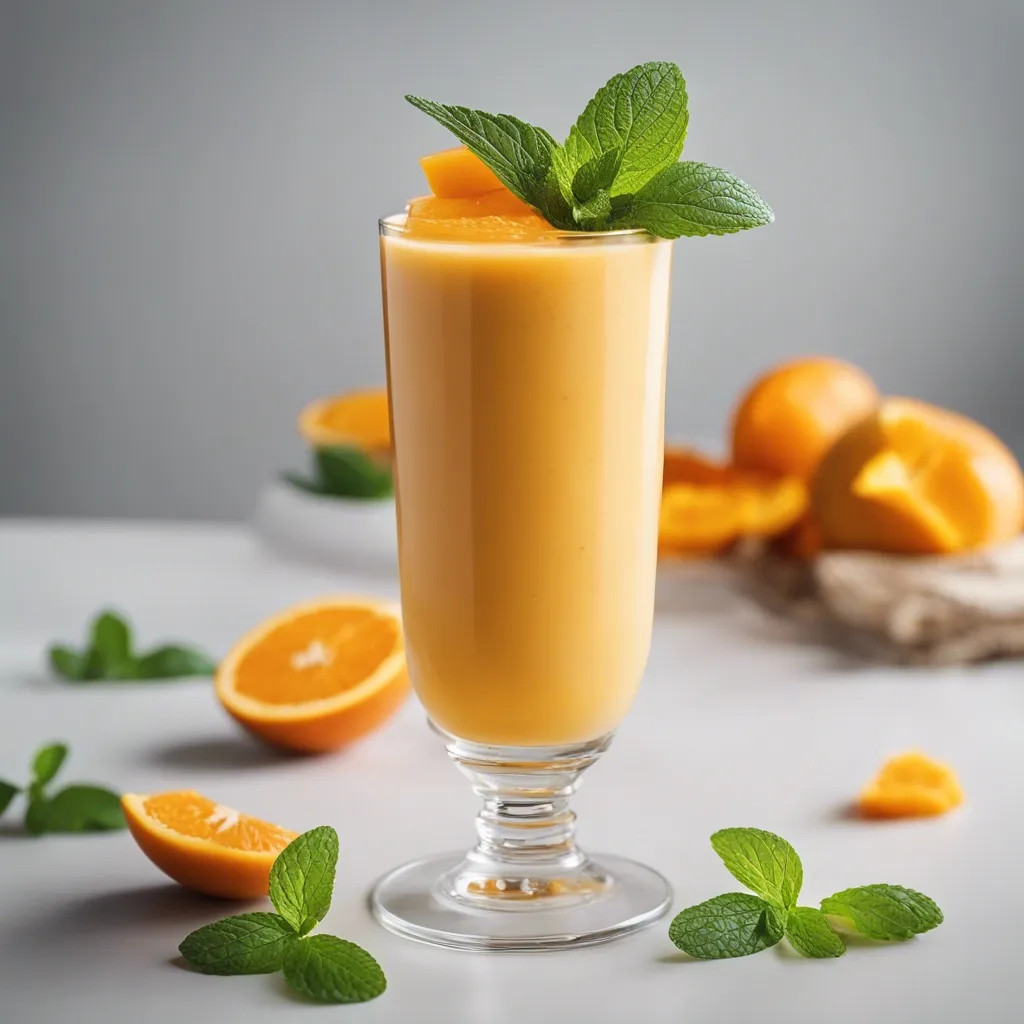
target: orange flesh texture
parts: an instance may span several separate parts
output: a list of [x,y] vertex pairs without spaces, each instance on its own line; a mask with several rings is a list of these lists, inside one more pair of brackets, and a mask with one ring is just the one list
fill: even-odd
[[911,554],[945,554],[1006,540],[1019,533],[1024,522],[1024,476],[1010,451],[984,427],[957,414],[910,399],[891,399],[843,435],[822,461],[812,485],[812,508],[826,548],[861,548]]
[[440,198],[469,198],[504,188],[503,184],[489,167],[465,146],[457,146],[421,158],[420,163],[432,194]]
[[553,227],[530,207],[507,189],[502,188],[478,196],[466,198],[442,198],[431,196],[414,199],[408,204],[406,226],[407,234],[426,239],[461,241],[526,241],[536,239],[553,232]]
[[893,758],[884,765],[878,776],[860,794],[858,806],[862,814],[869,817],[897,817],[930,816],[944,813],[963,802],[964,795],[953,769],[914,751]]
[[327,608],[293,620],[263,639],[241,657],[235,668],[235,691],[244,696],[272,705],[292,705],[334,697],[369,678],[380,664],[394,652],[399,642],[399,625],[369,608]]
[[369,450],[387,450],[390,446],[390,427],[386,392],[382,390],[351,393],[332,399],[320,410],[313,424],[315,428],[335,434],[338,445],[348,441]]
[[226,808],[193,791],[148,796],[143,805],[148,817],[182,835],[210,841],[233,850],[278,852],[296,837],[295,833]]

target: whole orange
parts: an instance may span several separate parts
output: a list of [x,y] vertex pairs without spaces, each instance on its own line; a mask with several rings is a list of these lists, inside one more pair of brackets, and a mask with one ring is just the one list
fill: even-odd
[[863,418],[879,402],[878,392],[872,380],[860,369],[840,360],[826,357],[811,357],[783,364],[760,377],[746,393],[736,408],[732,419],[731,436],[733,465],[741,469],[809,480],[821,459],[837,438],[852,424]]
[[823,458],[811,486],[812,513],[825,548],[854,548],[914,554],[940,554],[972,549],[1008,539],[1019,533],[1024,525],[1024,477],[1015,456],[988,429],[963,416],[913,399],[889,398],[845,433]]

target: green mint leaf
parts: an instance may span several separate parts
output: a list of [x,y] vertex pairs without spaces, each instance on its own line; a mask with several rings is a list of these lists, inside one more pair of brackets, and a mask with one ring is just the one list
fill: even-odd
[[787,841],[772,833],[755,828],[731,828],[716,832],[711,837],[711,845],[734,877],[752,891],[782,910],[788,910],[795,905],[801,889],[803,877],[801,861],[793,848]]
[[842,939],[832,928],[824,914],[815,907],[796,907],[789,912],[786,923],[785,934],[791,945],[803,956],[813,958],[841,957],[847,951]]
[[126,621],[115,613],[107,611],[99,615],[92,625],[91,649],[99,656],[106,678],[123,678],[125,673],[134,672],[134,662],[131,647],[131,630]]
[[172,679],[202,676],[211,676],[216,672],[217,664],[200,651],[183,646],[169,645],[152,650],[137,660],[138,679]]
[[68,747],[60,742],[41,747],[34,756],[31,767],[34,782],[41,787],[53,780],[60,770],[68,755]]
[[44,806],[36,812],[39,816],[32,831],[50,833],[68,833],[122,830],[126,825],[119,795],[105,788],[91,785],[78,784],[65,787],[47,801],[43,801]]
[[34,785],[29,788],[28,797],[28,802],[25,813],[24,824],[26,831],[33,835],[42,835],[46,830],[46,823],[49,807],[49,801],[44,797],[41,787]]
[[48,650],[48,657],[51,668],[55,674],[68,680],[79,681],[86,678],[87,662],[86,656],[63,646],[55,645]]
[[294,941],[287,949],[283,967],[284,978],[292,988],[314,1000],[332,1003],[351,1003],[368,1001],[380,995],[386,989],[386,979],[378,963],[371,955],[356,944],[328,935],[321,934]]
[[289,924],[275,913],[255,912],[228,917],[193,931],[179,945],[179,952],[191,967],[205,974],[220,975],[235,975],[273,973],[283,968],[286,952],[291,944],[298,941]]
[[612,186],[621,162],[621,149],[614,148],[590,160],[578,170],[572,180],[571,189],[573,199],[579,204],[585,204],[601,190],[607,192]]
[[752,187],[723,169],[700,163],[682,161],[667,168],[635,193],[629,221],[630,226],[644,228],[652,234],[668,239],[684,236],[722,235],[769,224],[774,220],[773,212]]
[[406,95],[407,101],[433,118],[450,131],[491,169],[505,186],[522,200],[535,208],[556,227],[571,227],[571,218],[552,166],[552,154],[559,147],[549,133],[510,115],[500,114],[496,115],[460,106],[442,104],[416,96]]
[[296,932],[301,932],[311,918],[318,922],[323,919],[330,907],[339,849],[337,832],[329,826],[320,826],[304,833],[291,842],[278,856],[272,867],[270,875],[270,899],[278,913],[289,923]]
[[611,213],[612,208],[609,193],[604,189],[600,189],[585,203],[573,207],[573,217],[577,224],[585,230],[600,230],[606,223]]
[[621,163],[610,190],[613,195],[635,192],[661,171],[675,163],[681,154],[688,123],[686,84],[677,65],[665,62],[650,62],[635,67],[610,79],[591,100],[576,122],[555,161],[555,168],[560,181],[572,181],[577,171],[594,158],[614,149],[621,150]]
[[684,910],[672,920],[668,936],[677,947],[692,956],[701,959],[716,959],[746,956],[775,945],[782,937],[784,930],[784,919],[777,909],[758,897],[747,893],[728,893]]
[[389,468],[379,464],[365,452],[357,448],[341,446],[316,449],[314,453],[316,480],[322,493],[338,497],[369,499],[378,499],[391,496],[393,492],[393,475]]
[[15,797],[22,790],[17,786],[4,780],[0,780],[0,817],[4,814]]
[[942,912],[932,899],[918,892],[899,886],[884,884],[875,884],[847,889],[821,901],[821,909],[825,914],[849,920],[857,931],[871,938],[882,940],[901,941],[937,927],[943,920]]

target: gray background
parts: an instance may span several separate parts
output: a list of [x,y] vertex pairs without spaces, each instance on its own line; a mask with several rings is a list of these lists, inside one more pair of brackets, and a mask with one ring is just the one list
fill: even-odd
[[1019,447],[1024,438],[1024,291],[1021,287],[1024,206],[1018,200],[1024,144],[1018,105],[1024,93],[1024,15],[1015,0],[837,2],[629,0],[574,2],[227,0],[0,0],[0,513],[95,514],[237,518],[248,514],[261,481],[302,456],[293,425],[297,409],[314,396],[383,380],[375,219],[424,189],[415,158],[451,142],[442,130],[402,101],[405,91],[521,115],[561,135],[598,85],[613,73],[645,59],[675,59],[689,80],[691,119],[686,155],[724,165],[751,181],[777,210],[775,226],[731,239],[682,240],[676,251],[667,429],[674,437],[719,435],[733,397],[755,371],[786,356],[815,351],[841,354],[862,364],[888,392],[914,393],[979,417]]

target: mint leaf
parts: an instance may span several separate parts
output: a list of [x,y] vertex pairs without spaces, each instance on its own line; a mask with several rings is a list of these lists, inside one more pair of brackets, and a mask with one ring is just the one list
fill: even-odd
[[752,187],[723,169],[700,163],[683,161],[669,167],[635,193],[629,221],[631,226],[644,228],[654,235],[668,239],[686,236],[722,235],[769,224],[774,220],[773,212]]
[[329,826],[320,826],[304,833],[291,842],[278,856],[271,869],[269,895],[275,909],[297,932],[306,933],[325,916],[330,907],[339,849],[337,832]]
[[58,773],[68,754],[68,747],[60,742],[41,747],[34,756],[31,768],[34,782],[40,786],[44,786],[51,781]]
[[555,227],[572,227],[568,208],[558,186],[552,166],[552,154],[559,147],[549,133],[510,115],[500,114],[496,115],[460,106],[442,104],[416,96],[406,95],[407,101],[432,117],[451,132],[489,167],[506,187],[525,202],[534,207]]
[[34,785],[29,789],[28,804],[25,811],[24,824],[26,831],[33,835],[42,835],[46,830],[46,821],[49,807],[49,803],[42,792],[41,787]]
[[76,784],[64,788],[48,800],[39,799],[34,815],[32,831],[36,833],[68,833],[122,830],[126,825],[119,794],[102,787],[80,784]]
[[668,936],[677,947],[692,956],[701,959],[719,959],[750,955],[774,945],[781,939],[784,931],[782,915],[773,907],[759,897],[745,893],[728,893],[684,910],[672,920]]
[[217,975],[261,974],[275,972],[283,967],[286,952],[290,945],[298,940],[288,923],[277,914],[262,912],[254,912],[226,918],[193,931],[179,945],[179,952],[190,966],[203,973]]
[[0,779],[0,817],[4,814],[17,794],[21,791],[20,787]]
[[775,834],[755,828],[728,828],[711,835],[711,845],[732,875],[744,885],[780,909],[787,910],[795,906],[802,884],[803,875],[801,861],[793,847],[785,840]]
[[579,204],[584,204],[594,197],[599,190],[609,191],[614,181],[621,162],[621,149],[614,148],[599,156],[595,157],[579,168],[572,180],[571,190],[573,199]]
[[185,646],[170,645],[158,648],[139,658],[137,663],[138,679],[170,679],[203,676],[212,676],[216,671],[217,665],[202,652]]
[[378,963],[371,955],[356,944],[328,935],[317,935],[304,939],[295,940],[287,949],[283,966],[284,978],[293,989],[317,1001],[335,1003],[351,1003],[368,1001],[380,995],[386,988],[386,979]]
[[341,497],[366,498],[381,498],[393,495],[393,475],[389,468],[381,465],[360,449],[352,447],[330,447],[317,449],[314,453],[317,480],[325,493]]
[[66,679],[77,681],[87,678],[87,657],[63,646],[55,645],[50,648],[48,654],[49,662],[52,669],[56,674]]
[[826,914],[848,920],[858,932],[875,939],[901,941],[937,927],[943,920],[942,910],[930,898],[916,891],[899,886],[884,884],[874,884],[845,890],[821,901],[821,910]]
[[832,928],[824,914],[815,907],[796,907],[789,912],[786,923],[785,934],[791,945],[803,956],[814,958],[838,957],[844,955],[846,948],[842,939]]
[[131,649],[131,631],[126,621],[113,612],[105,612],[96,618],[92,627],[91,650],[98,656],[102,669],[103,677],[109,679],[134,678],[136,674],[135,663]]
[[621,163],[612,185],[608,186],[612,195],[634,192],[658,173],[676,162],[681,154],[688,123],[686,84],[677,66],[667,62],[649,62],[612,77],[593,97],[571,130],[565,143],[554,162],[560,181],[573,181],[575,174],[592,159],[615,149],[621,150]]
[[581,228],[588,230],[600,230],[608,220],[612,210],[610,197],[606,189],[599,189],[590,200],[585,203],[573,207],[573,218]]

